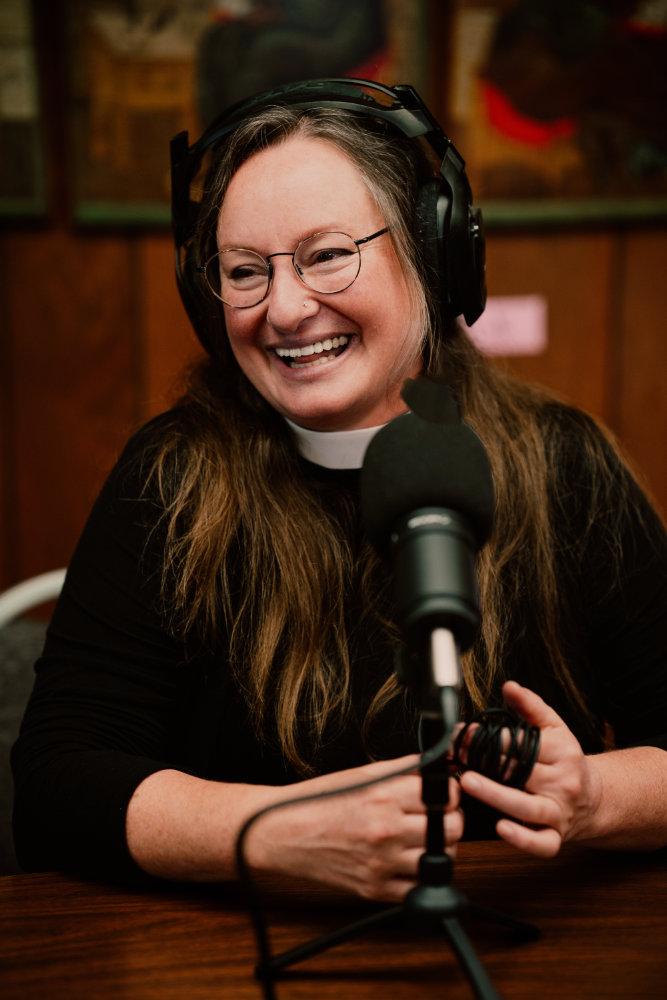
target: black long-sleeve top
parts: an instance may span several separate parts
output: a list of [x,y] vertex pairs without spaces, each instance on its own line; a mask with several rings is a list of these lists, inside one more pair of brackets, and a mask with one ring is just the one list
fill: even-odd
[[[154,530],[162,512],[156,497],[146,493],[139,457],[161,435],[162,418],[155,419],[130,441],[98,498],[73,557],[36,670],[35,686],[12,758],[16,791],[14,821],[17,856],[25,870],[70,869],[126,879],[140,876],[126,847],[125,816],[130,798],[141,781],[155,771],[170,767],[218,781],[281,784],[298,779],[271,740],[258,739],[228,666],[225,635],[213,650],[191,649],[166,626],[159,599],[162,536]],[[574,613],[563,642],[573,674],[583,688],[592,716],[612,726],[617,746],[652,745],[667,748],[667,534],[637,485],[632,486],[639,517],[629,511],[617,541],[623,558],[620,580],[609,564],[606,511],[597,512],[584,549],[577,547],[577,526],[588,519],[584,458],[575,452],[560,477],[568,496],[558,507],[572,512],[562,525],[561,586],[566,587]],[[602,737],[587,725],[553,678],[527,596],[517,622],[506,673],[535,690],[560,713],[588,753],[603,750]],[[368,762],[360,730],[361,712],[352,713],[344,729],[334,734],[315,762],[322,773]],[[392,668],[383,649],[380,654],[362,646],[354,666],[355,704],[363,704]],[[415,725],[397,708],[386,720],[377,750],[390,758],[416,750]],[[302,460],[305,473],[354,492],[359,474],[326,470]],[[625,467],[610,453],[616,476],[627,477]],[[563,408],[560,420],[577,413]]]

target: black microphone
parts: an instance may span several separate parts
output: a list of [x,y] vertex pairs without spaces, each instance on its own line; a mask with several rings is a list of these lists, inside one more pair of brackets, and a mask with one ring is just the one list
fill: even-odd
[[[397,620],[406,641],[407,653],[399,669],[400,680],[412,687],[422,714],[442,713],[442,689],[458,692],[461,685],[460,656],[473,642],[480,620],[475,556],[492,531],[495,506],[495,495],[488,457],[483,445],[471,427],[461,420],[457,407],[446,385],[422,379],[406,381],[402,394],[411,411],[394,419],[375,435],[367,449],[361,473],[361,506],[365,529],[380,556],[390,558],[393,570]],[[450,700],[450,715],[456,709],[458,720],[458,699]]]

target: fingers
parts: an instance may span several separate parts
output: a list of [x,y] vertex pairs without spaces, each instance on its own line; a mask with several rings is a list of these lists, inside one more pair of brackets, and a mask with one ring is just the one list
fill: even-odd
[[498,835],[519,850],[542,857],[553,857],[560,849],[563,839],[561,828],[563,820],[562,810],[557,800],[545,795],[532,794],[500,784],[473,772],[467,772],[461,776],[461,789],[505,815],[496,825]]
[[445,816],[445,843],[449,853],[455,853],[456,846],[463,836],[465,821],[463,810],[459,808]]
[[385,883],[380,893],[374,893],[366,897],[378,902],[392,904],[397,904],[401,903],[408,892],[418,884],[417,879],[411,879],[395,878]]
[[515,823],[508,819],[501,819],[496,826],[496,831],[501,838],[523,852],[546,858],[554,857],[560,849],[562,842],[562,836],[553,828],[547,827],[537,830],[533,830],[523,825]]
[[461,799],[461,791],[459,783],[454,778],[450,778],[448,785],[448,801],[446,809],[447,812],[455,810],[459,808]]
[[[413,755],[399,760],[378,762],[345,772],[313,779],[308,782],[310,795],[267,818],[261,848],[270,856],[264,867],[309,877],[316,871],[318,880],[378,901],[401,900],[417,880],[419,860],[426,847],[427,817],[422,797],[422,780],[417,768],[420,757]],[[460,804],[460,789],[457,782],[443,776],[443,782],[448,781],[442,815],[445,848],[451,852],[463,834],[464,819]],[[317,798],[317,792],[341,792],[333,810],[331,797]],[[391,776],[413,765],[414,772]]]
[[553,825],[559,822],[559,814],[557,804],[551,799],[542,795],[532,795],[511,787],[502,785],[474,772],[467,772],[460,778],[463,791],[479,799],[498,811],[509,814],[516,819],[532,825]]
[[515,681],[508,681],[503,686],[503,695],[508,706],[513,709],[529,724],[542,728],[553,726],[564,726],[563,722],[556,712],[541,699],[539,695],[527,688],[521,686]]
[[[405,847],[387,857],[384,851],[374,848],[356,888],[357,892],[366,898],[387,902],[400,902],[411,888],[415,887],[418,883],[419,862],[425,850],[426,832],[426,819],[422,816],[417,831],[417,845],[410,847]],[[450,857],[456,855],[457,845],[463,833],[464,817],[461,809],[457,809],[444,816],[445,848]]]
[[367,782],[378,781],[386,778],[389,783],[393,779],[389,776],[413,769],[417,775],[420,758],[420,754],[412,754],[397,759],[383,760],[341,771],[329,773],[292,786],[298,794],[306,794],[319,792],[344,790]]

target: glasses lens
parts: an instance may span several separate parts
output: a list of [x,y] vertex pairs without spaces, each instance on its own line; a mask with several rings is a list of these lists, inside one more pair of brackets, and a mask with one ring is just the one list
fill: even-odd
[[303,241],[298,247],[294,256],[294,265],[303,281],[313,290],[325,293],[333,293],[343,290],[353,283],[359,273],[361,260],[358,247],[349,235],[337,233],[319,233]]
[[251,251],[240,249],[231,249],[218,252],[206,263],[205,274],[208,284],[215,295],[228,305],[239,308],[248,307],[259,303],[266,295],[269,284],[269,269],[265,259]]

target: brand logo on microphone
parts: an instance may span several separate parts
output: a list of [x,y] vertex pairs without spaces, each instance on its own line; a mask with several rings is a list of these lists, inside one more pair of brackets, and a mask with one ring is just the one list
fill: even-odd
[[411,517],[407,523],[407,527],[412,530],[422,527],[433,526],[447,527],[452,524],[452,520],[446,513],[431,512],[420,514]]
[[445,511],[431,510],[428,511],[424,510],[408,517],[404,524],[403,530],[394,530],[390,536],[391,544],[394,545],[399,541],[402,531],[406,531],[410,533],[424,528],[449,529],[455,524],[454,520]]

